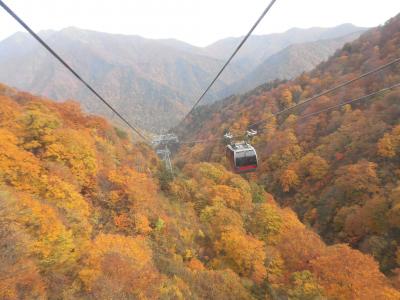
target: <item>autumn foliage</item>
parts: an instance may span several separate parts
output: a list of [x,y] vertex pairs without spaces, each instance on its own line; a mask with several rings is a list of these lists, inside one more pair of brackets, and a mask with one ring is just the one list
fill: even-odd
[[[241,176],[233,174],[224,167],[220,144],[199,144],[179,150],[174,178],[168,174],[150,147],[134,141],[127,132],[98,117],[84,114],[75,102],[57,103],[0,85],[0,299],[400,299],[400,252],[399,241],[400,211],[399,160],[400,144],[398,91],[387,94],[374,103],[345,108],[313,117],[299,122],[297,114],[280,118],[271,118],[254,142],[262,160],[258,176]],[[209,119],[201,118],[201,111],[187,127],[199,138],[221,135],[221,130],[229,127],[239,131],[252,122],[271,116],[271,112],[290,106],[335,83],[400,55],[398,48],[400,19],[394,19],[384,27],[373,30],[354,43],[347,45],[328,62],[291,82],[270,84],[225,110],[221,109]],[[375,89],[400,79],[397,65],[384,76],[378,76],[340,94],[326,97],[299,113],[315,111],[322,107]],[[317,230],[332,245],[328,245],[318,236]]]
[[[379,269],[372,257],[367,256],[344,245],[326,246],[316,234],[305,227],[291,210],[280,208],[263,188],[227,171],[222,165],[206,163],[188,164],[173,177],[167,176],[153,151],[143,144],[133,144],[127,135],[123,135],[103,119],[83,114],[73,103],[58,104],[1,86],[0,92],[4,104],[0,109],[0,207],[1,227],[0,231],[1,263],[0,299],[256,299],[280,297],[311,299],[320,297],[352,299],[366,295],[372,299],[380,298],[395,299],[400,296]],[[312,166],[306,175],[312,180],[320,180],[326,173],[327,166],[319,158],[307,156],[300,164]],[[376,165],[364,163],[351,169],[361,168],[369,177],[353,179],[360,184],[359,192],[376,193],[374,189],[364,190],[363,181],[375,183]],[[390,220],[391,224],[397,224],[399,214],[394,206]],[[337,184],[347,191],[347,179]]]
[[[372,93],[400,82],[400,63],[377,73],[278,116],[272,114],[293,105],[298,104],[310,97],[394,60],[400,58],[400,15],[390,20],[383,26],[369,30],[358,39],[340,49],[328,60],[320,64],[317,68],[290,81],[270,82],[244,95],[231,97],[212,105],[201,107],[194,112],[192,119],[179,129],[183,140],[219,139],[228,128],[234,135],[243,134],[249,125],[257,123],[258,136],[253,140],[260,162],[260,167],[254,180],[272,194],[281,205],[291,207],[305,224],[309,225],[329,243],[344,243],[371,255],[379,262],[381,271],[394,279],[400,267],[399,203],[400,161],[400,88],[395,89],[360,102],[314,114],[331,106]],[[228,166],[224,156],[223,142],[183,145],[176,157],[177,164],[183,166],[186,161],[212,161]]]

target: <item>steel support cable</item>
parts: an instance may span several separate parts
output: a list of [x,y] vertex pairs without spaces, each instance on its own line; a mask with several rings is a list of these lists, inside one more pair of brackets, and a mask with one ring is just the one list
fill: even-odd
[[[384,88],[375,92],[350,100],[322,109],[318,111],[301,116],[300,116],[295,120],[297,121],[325,112],[338,108],[342,107],[349,104],[362,101],[377,95],[386,93],[387,92],[397,88],[400,88],[400,82],[389,87]],[[180,144],[185,144],[204,143],[213,142],[217,141],[221,141],[223,139],[211,139],[209,140],[196,140],[190,141],[180,142]],[[236,138],[238,137],[233,137]]]
[[272,114],[271,116],[267,118],[254,123],[249,125],[248,128],[253,128],[251,127],[257,126],[267,121],[271,118],[282,114],[315,100],[320,97],[331,93],[339,89],[349,85],[368,76],[378,72],[400,62],[400,58],[397,58],[397,59],[365,73],[357,77],[342,83],[334,87],[319,93],[295,105]]
[[221,141],[221,139],[202,139],[204,140],[199,140],[187,141],[179,142],[179,144],[187,144],[202,143],[206,143],[218,141]]
[[[267,118],[251,124],[247,127],[250,129],[255,126],[259,125],[278,115],[282,114],[289,111],[315,100],[325,95],[333,92],[341,88],[351,84],[368,76],[378,72],[400,62],[400,58],[398,58],[393,60],[388,63],[376,68],[348,81],[342,83],[334,87],[317,94],[295,105],[272,114],[271,116]],[[187,141],[189,142],[180,142],[183,144],[189,144],[194,142]],[[233,104],[229,104],[225,107],[229,107]],[[205,140],[204,142],[209,142]],[[198,141],[201,142],[203,141]]]
[[237,47],[223,66],[208,86],[202,94],[194,104],[190,110],[178,124],[176,127],[179,127],[187,118],[194,110],[198,105],[217,80],[225,69],[236,55],[241,48],[245,43],[255,29],[272,7],[276,1],[277,0],[272,0],[267,7],[260,16],[250,30],[243,39]]
[[149,142],[149,140],[134,126],[128,121],[109,103],[88,83],[66,62],[42,39],[16,14],[1,0],[0,1],[0,6],[9,14],[23,27],[48,51],[63,65],[82,83],[101,101],[113,112],[130,128],[144,140],[144,141]]
[[[179,142],[179,144],[187,144],[204,143],[208,143],[212,142],[221,141],[224,139],[220,138],[218,139],[202,139],[198,140],[188,141]],[[234,136],[231,138],[235,139],[243,137],[244,136]]]
[[[368,76],[383,70],[387,68],[400,62],[400,58],[397,58],[383,65],[365,73],[364,73],[357,77],[342,83],[334,87],[319,93],[295,105],[272,114],[271,116],[267,118],[251,124],[247,127],[250,129],[255,126],[259,125],[278,115],[285,113],[303,105],[319,98],[322,96],[326,95],[351,84]],[[233,103],[226,105],[225,108],[229,108]],[[181,142],[182,144],[184,143],[188,144],[193,143],[189,141],[187,142]],[[209,141],[204,141],[207,142]]]
[[380,94],[383,94],[387,92],[400,87],[400,83],[398,83],[391,86],[363,96],[359,97],[358,98],[346,101],[340,103],[323,109],[316,112],[311,113],[301,116],[299,116],[296,120],[296,121],[304,119],[318,114],[342,107],[346,105],[365,100],[374,96],[376,96]]

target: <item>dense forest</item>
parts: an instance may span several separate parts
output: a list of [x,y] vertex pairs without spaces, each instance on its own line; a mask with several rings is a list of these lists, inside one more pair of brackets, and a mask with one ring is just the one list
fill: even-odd
[[215,105],[199,108],[189,122],[179,129],[184,140],[210,140],[210,143],[193,143],[181,148],[176,159],[178,165],[184,165],[186,161],[212,161],[226,164],[223,155],[223,144],[211,141],[221,138],[226,129],[236,134],[243,134],[249,125],[264,120],[257,127],[259,134],[254,140],[261,166],[259,172],[251,178],[273,195],[280,205],[294,209],[302,222],[319,233],[328,244],[345,243],[372,256],[379,262],[381,271],[392,277],[399,277],[400,271],[400,88],[368,100],[310,116],[313,112],[371,93],[400,82],[400,63],[367,77],[339,90],[277,117],[273,113],[297,104],[312,96],[400,57],[400,15],[390,20],[383,26],[368,31],[357,40],[347,44],[328,60],[309,73],[305,73],[291,81],[270,82],[242,96],[233,96]]
[[[276,118],[273,113],[293,106],[318,93],[400,57],[400,14],[381,27],[367,31],[358,40],[347,44],[315,69],[289,81],[276,80],[240,96],[233,96],[219,102],[198,108],[177,131],[183,140],[204,140],[209,142],[187,143],[176,149],[174,175],[167,171],[150,145],[135,141],[128,132],[100,117],[84,113],[76,101],[60,103],[0,85],[0,299],[299,299],[306,300],[329,299],[400,299],[400,89],[395,89],[365,101],[316,114],[320,110],[376,91],[400,82],[400,63]],[[252,141],[259,154],[260,167],[257,173],[240,176],[229,171],[221,138],[228,129],[236,136],[242,134],[255,122],[259,134]]]
[[[290,208],[282,209],[262,187],[228,171],[220,163],[189,163],[173,178],[165,171],[152,150],[144,144],[133,144],[128,134],[99,117],[84,115],[75,102],[57,103],[0,85],[0,250],[0,299],[7,299],[399,299],[398,282],[385,276],[372,256],[364,254],[344,244],[327,246],[318,235],[301,223]],[[353,168],[370,168],[373,175],[377,170],[377,166],[362,162]],[[387,199],[372,191],[374,203]],[[386,139],[394,138],[397,131],[393,130],[386,135]],[[389,167],[392,157],[386,157]]]

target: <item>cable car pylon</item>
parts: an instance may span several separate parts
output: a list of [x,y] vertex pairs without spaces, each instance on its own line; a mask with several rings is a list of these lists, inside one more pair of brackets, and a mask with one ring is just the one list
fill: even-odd
[[171,152],[169,148],[169,145],[173,144],[177,144],[179,143],[179,139],[176,135],[171,133],[166,133],[168,134],[163,134],[155,136],[152,141],[152,144],[155,149],[157,154],[161,159],[164,163],[167,170],[173,175],[173,169],[171,159]]

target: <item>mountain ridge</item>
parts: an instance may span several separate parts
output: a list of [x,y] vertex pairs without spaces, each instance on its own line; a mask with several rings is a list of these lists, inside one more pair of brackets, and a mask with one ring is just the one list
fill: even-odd
[[[105,33],[71,27],[58,31],[41,31],[41,35],[72,67],[109,101],[119,111],[123,111],[129,121],[149,131],[158,132],[162,127],[169,128],[179,120],[216,74],[225,61],[209,55],[206,50],[172,39],[159,40],[127,35]],[[102,114],[108,117],[113,117],[106,107],[96,102],[97,100],[51,57],[33,40],[26,34],[17,34],[0,43],[0,81],[15,87],[58,100],[79,99],[85,109],[89,112]],[[207,95],[205,100],[211,102],[221,97],[219,93],[242,78],[251,71],[251,63],[243,61],[230,65]],[[307,33],[308,40],[315,33]],[[298,30],[296,30],[297,39],[301,39]],[[288,37],[280,38],[288,43]],[[347,30],[354,30],[358,27],[352,27]],[[259,46],[256,51],[262,53]]]
[[230,85],[219,93],[219,97],[223,98],[232,94],[242,94],[263,84],[275,80],[286,80],[291,79],[299,75],[303,72],[309,71],[325,60],[346,43],[354,40],[364,32],[362,31],[346,35],[342,37],[331,39],[326,39],[313,42],[294,44],[288,46],[282,50],[270,56],[244,77],[240,80]]

